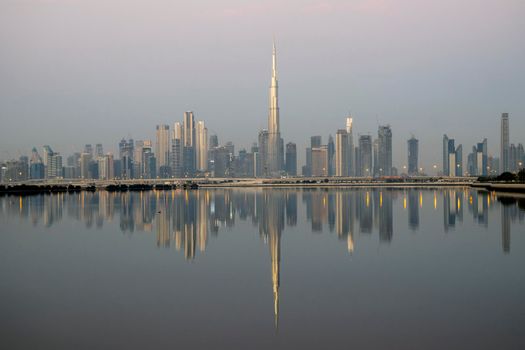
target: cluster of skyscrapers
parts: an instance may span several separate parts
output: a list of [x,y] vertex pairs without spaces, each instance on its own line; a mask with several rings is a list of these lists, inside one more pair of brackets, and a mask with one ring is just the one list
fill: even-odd
[[[65,163],[61,154],[55,151],[48,145],[43,146],[43,158],[34,147],[31,157],[23,156],[18,159],[0,163],[0,182],[13,182],[31,179],[143,179],[209,177],[267,177],[298,176],[297,145],[291,141],[286,144],[281,136],[278,91],[277,54],[274,43],[272,55],[272,69],[269,93],[268,128],[260,131],[257,140],[249,150],[241,149],[236,155],[234,144],[230,142],[220,145],[217,135],[209,135],[204,121],[196,121],[193,111],[184,112],[182,122],[174,122],[172,129],[166,124],[156,125],[156,141],[123,139],[118,143],[118,160],[110,153],[104,153],[102,144],[85,145],[83,152],[77,152],[67,158]],[[402,170],[392,166],[392,131],[390,125],[379,125],[375,140],[370,134],[360,134],[354,139],[353,118],[348,116],[345,127],[336,131],[335,139],[330,135],[325,145],[320,135],[312,136],[305,155],[305,164],[302,168],[302,176],[329,177],[388,177],[402,175],[414,176],[425,175],[424,169],[418,166],[419,154],[419,142],[413,135],[407,142],[407,161]],[[443,157],[440,176],[477,176],[494,175],[507,171],[516,172],[525,165],[525,152],[522,144],[509,144],[509,113],[503,113],[501,119],[501,131],[500,158],[488,155],[487,138],[474,145],[467,157],[466,170],[463,164],[463,147],[447,136],[443,135]],[[436,164],[433,171],[438,172]]]
[[447,176],[484,176],[497,175],[504,172],[515,172],[523,169],[525,162],[525,154],[523,144],[510,144],[509,133],[509,113],[502,113],[501,118],[501,132],[500,157],[495,157],[488,154],[488,143],[486,138],[475,144],[467,157],[467,168],[463,169],[463,149],[462,144],[455,146],[455,140],[450,138],[445,134],[443,137],[443,162],[442,175]]

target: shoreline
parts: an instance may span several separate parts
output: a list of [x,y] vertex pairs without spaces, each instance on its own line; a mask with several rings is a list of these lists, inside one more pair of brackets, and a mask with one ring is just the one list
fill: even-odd
[[300,178],[278,179],[209,179],[196,178],[194,179],[174,179],[103,181],[105,180],[89,181],[70,181],[62,180],[50,182],[30,182],[7,184],[0,184],[0,195],[26,195],[52,193],[71,193],[84,191],[89,192],[99,191],[118,192],[160,190],[174,190],[178,189],[191,190],[221,188],[286,188],[290,189],[297,188],[347,189],[356,188],[379,188],[392,189],[415,188],[437,189],[442,188],[470,188],[489,191],[512,193],[525,193],[525,183],[480,183],[472,181],[471,178],[465,179],[429,179],[422,178],[415,180],[407,181],[384,180],[329,178]]

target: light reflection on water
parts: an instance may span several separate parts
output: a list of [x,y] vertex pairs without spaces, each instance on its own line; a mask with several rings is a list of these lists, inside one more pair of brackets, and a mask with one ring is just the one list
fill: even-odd
[[[282,254],[287,255],[282,245],[287,230],[316,236],[328,232],[330,241],[336,239],[349,257],[359,253],[362,245],[365,253],[371,255],[370,240],[381,246],[391,246],[401,236],[403,254],[412,254],[405,239],[410,236],[430,233],[433,240],[425,244],[439,244],[439,237],[469,233],[468,240],[476,239],[475,235],[484,232],[500,235],[500,245],[490,247],[491,252],[499,251],[505,255],[511,254],[511,234],[522,233],[525,219],[525,198],[500,197],[493,193],[481,192],[458,188],[429,190],[411,188],[399,190],[381,189],[344,189],[340,190],[308,189],[299,190],[279,189],[218,189],[191,191],[182,190],[114,193],[102,191],[93,193],[61,194],[0,198],[0,223],[19,235],[32,230],[22,224],[30,222],[33,228],[47,228],[51,232],[65,222],[87,230],[102,230],[119,231],[132,238],[138,233],[146,233],[155,238],[149,241],[160,249],[172,249],[189,261],[196,262],[219,244],[221,232],[237,232],[246,235],[249,226],[268,247],[269,262],[271,287],[268,283],[267,291],[272,291],[272,311],[274,329],[283,328],[280,320],[281,262]],[[265,335],[263,331],[258,337],[275,337],[281,342],[266,344],[273,347],[290,346],[281,330],[281,335]],[[3,237],[3,249],[17,249],[14,240]],[[12,331],[14,326],[2,318],[2,324]],[[511,345],[521,344],[523,337],[512,339]],[[341,346],[337,331],[334,337],[335,345]],[[3,268],[13,273],[13,265],[6,264]],[[10,284],[11,292],[20,292],[16,285]],[[228,254],[236,254],[231,248],[222,248]],[[523,241],[519,242],[520,253],[524,251]],[[296,234],[291,240],[300,245]],[[460,263],[466,257],[455,257]],[[17,263],[15,257],[7,263]],[[517,308],[523,313],[523,303]],[[214,344],[204,343],[205,348]],[[0,237],[10,235],[6,231]],[[42,254],[53,254],[51,250]],[[313,243],[305,244],[306,249]],[[303,347],[314,346],[307,343]],[[458,254],[451,250],[450,255]]]

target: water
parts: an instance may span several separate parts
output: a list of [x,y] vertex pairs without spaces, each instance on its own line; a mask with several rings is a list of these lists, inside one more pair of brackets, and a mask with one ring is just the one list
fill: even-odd
[[105,192],[0,198],[0,345],[5,349],[101,349],[105,348],[260,349],[367,349],[525,349],[525,200],[462,189],[422,190],[359,189],[351,190],[218,189],[214,190],[120,193]]

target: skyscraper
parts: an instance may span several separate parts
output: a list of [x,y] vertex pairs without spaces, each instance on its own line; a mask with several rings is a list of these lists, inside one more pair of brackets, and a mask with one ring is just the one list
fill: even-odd
[[328,176],[333,176],[335,173],[335,146],[334,141],[332,135],[329,135],[327,147],[328,153]]
[[186,147],[190,147],[194,146],[195,130],[195,128],[194,115],[192,111],[186,111],[185,113],[184,111],[183,122],[183,134],[184,146]]
[[269,137],[268,130],[261,130],[258,135],[259,153],[260,166],[258,167],[258,171],[257,176],[269,176],[268,161],[268,147]]
[[444,176],[448,176],[449,174],[449,141],[448,137],[445,133],[443,136],[442,149],[443,158],[442,163],[442,172]]
[[502,113],[501,118],[501,127],[500,160],[500,172],[509,171],[510,167],[509,166],[509,149],[510,145],[509,132],[509,117],[508,113]]
[[477,174],[475,175],[481,175],[485,176],[488,175],[488,154],[487,139],[485,138],[482,142],[477,144],[476,151],[476,166]]
[[172,171],[172,176],[179,178],[183,176],[183,163],[182,159],[183,155],[183,125],[179,122],[175,122],[173,128],[173,133],[171,147],[170,160]]
[[188,111],[184,113],[183,122],[183,150],[182,148],[183,156],[183,169],[184,175],[190,177],[194,175],[196,167],[195,140],[195,125],[194,116],[192,111]]
[[290,142],[286,144],[286,171],[289,176],[296,176],[297,174],[297,148],[295,143]]
[[359,140],[359,167],[357,176],[365,176],[367,177],[372,175],[372,139],[371,135],[360,135]]
[[123,138],[119,143],[120,171],[116,171],[116,174],[120,173],[120,177],[125,178],[132,178],[133,172],[132,173],[133,168],[134,146],[134,142],[132,138],[127,141]]
[[392,133],[391,129],[389,125],[379,126],[378,131],[378,158],[379,176],[388,176],[392,175]]
[[455,144],[455,139],[449,139],[446,133],[443,137],[443,176],[463,176],[462,145],[458,145],[456,149]]
[[407,141],[408,149],[408,175],[417,175],[418,173],[418,139],[417,139],[413,136]]
[[33,146],[32,153],[32,157],[31,155],[29,174],[31,179],[44,179],[45,177],[45,170],[44,165],[42,159],[38,153],[37,149]]
[[455,151],[456,167],[455,176],[463,176],[463,167],[462,154],[463,156],[462,148],[462,144],[458,145]]
[[354,176],[355,174],[355,163],[353,133],[353,118],[350,116],[346,118],[346,129],[348,145],[347,144],[348,169],[347,174],[348,172],[348,176]]
[[169,167],[169,143],[170,139],[169,130],[169,125],[157,125],[156,130],[156,160],[157,172],[161,178],[165,176],[167,172],[167,167]]
[[349,157],[348,155],[349,149],[348,134],[345,129],[339,129],[336,134],[335,149],[335,176],[348,176],[349,168],[348,161]]
[[104,155],[103,152],[103,148],[102,144],[98,143],[97,145],[96,143],[95,150],[95,158],[96,158],[100,157]]
[[318,147],[312,148],[312,163],[311,176],[329,176],[329,160],[328,145]]
[[276,61],[276,49],[275,42],[273,46],[272,63],[272,75],[269,93],[268,133],[267,169],[269,176],[276,176],[281,170],[282,161],[281,156],[281,142],[279,116],[278,95],[277,62]]
[[205,125],[204,121],[197,121],[196,136],[196,167],[198,171],[203,172],[207,171],[208,159],[207,153],[208,151],[208,131]]

